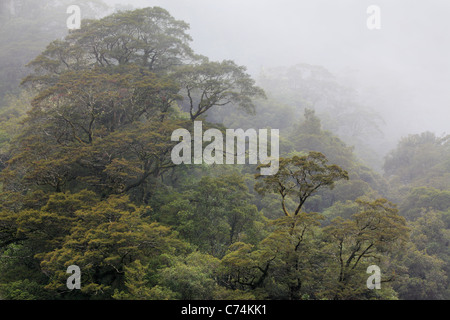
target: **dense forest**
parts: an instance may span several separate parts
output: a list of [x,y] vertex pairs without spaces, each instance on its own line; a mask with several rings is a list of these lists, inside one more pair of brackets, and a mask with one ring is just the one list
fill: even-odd
[[[405,136],[382,160],[370,146],[379,132],[379,115],[360,104],[353,91],[323,67],[306,63],[266,70],[254,78],[233,60],[215,61],[192,50],[188,23],[175,18],[161,7],[106,12],[106,6],[100,1],[78,1],[86,14],[80,29],[67,31],[65,10],[71,1],[3,1],[0,11],[0,270],[0,298],[5,299],[24,299],[266,300],[450,299],[450,137],[427,132]],[[270,176],[260,175],[261,165],[174,164],[171,158],[173,131],[181,127],[193,132],[194,121],[202,121],[204,129],[213,128],[225,133],[227,128],[279,129],[280,156],[278,173]],[[81,290],[67,289],[67,268],[73,264],[81,269]],[[381,289],[367,289],[368,267],[375,265],[381,269]]]

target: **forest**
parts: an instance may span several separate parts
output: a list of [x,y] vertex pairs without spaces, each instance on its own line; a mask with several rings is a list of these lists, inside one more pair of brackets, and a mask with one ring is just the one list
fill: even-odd
[[[379,116],[360,103],[353,92],[324,67],[305,63],[263,70],[256,78],[234,60],[216,61],[193,50],[189,22],[177,19],[162,7],[110,10],[102,1],[78,0],[85,16],[79,29],[66,30],[66,9],[72,2],[20,0],[0,3],[0,257],[0,299],[8,300],[450,300],[450,137],[429,131],[403,136],[383,159],[372,147],[379,131]],[[273,175],[259,174],[265,164],[174,164],[170,155],[176,144],[171,133],[180,128],[193,132],[195,121],[203,122],[203,129],[215,129],[225,134],[227,129],[279,129],[279,170]],[[67,288],[68,267],[75,265],[81,270],[81,289]],[[381,271],[380,289],[368,289],[369,266],[377,266]]]

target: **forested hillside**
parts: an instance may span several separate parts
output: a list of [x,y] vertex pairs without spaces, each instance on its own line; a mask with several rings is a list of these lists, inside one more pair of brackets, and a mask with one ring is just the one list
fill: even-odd
[[[0,298],[7,299],[136,299],[140,300],[207,299],[277,300],[432,299],[450,299],[450,138],[429,132],[404,136],[383,160],[370,146],[380,131],[381,116],[357,100],[351,90],[323,67],[304,64],[266,70],[254,79],[245,68],[231,60],[215,61],[193,51],[188,23],[174,18],[167,10],[158,7],[121,11],[100,18],[104,5],[99,1],[81,1],[89,14],[80,29],[68,32],[48,7],[55,4],[49,1],[20,1],[26,9],[19,14],[3,8],[0,33],[0,179]],[[280,168],[275,175],[260,175],[262,165],[174,164],[171,157],[174,130],[183,128],[193,132],[194,121],[203,121],[203,129],[214,128],[225,133],[227,128],[280,129]],[[81,290],[67,289],[67,268],[73,264],[81,269]],[[374,265],[381,269],[381,289],[367,289],[368,267]],[[28,17],[44,11],[43,23]]]

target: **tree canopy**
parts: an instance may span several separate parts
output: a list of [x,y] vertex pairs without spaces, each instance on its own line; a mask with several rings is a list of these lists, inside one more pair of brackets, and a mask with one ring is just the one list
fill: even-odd
[[[30,41],[32,10],[44,11],[45,5],[65,6],[67,1],[15,1],[15,5],[25,9],[17,13],[0,10],[1,38],[12,40],[2,54],[1,64],[12,63],[0,77],[0,299],[119,299],[123,300],[208,299],[242,300],[283,299],[449,299],[450,273],[450,225],[449,140],[429,132],[407,136],[374,168],[370,154],[371,134],[378,131],[379,119],[325,68],[306,64],[264,71],[256,81],[243,67],[230,60],[214,61],[193,51],[188,23],[174,18],[167,10],[157,7],[113,12],[105,17],[97,16],[101,1],[80,1],[88,12],[79,29],[67,32],[55,12],[47,12],[55,24],[45,25],[42,37]],[[226,128],[280,129],[280,156],[278,173],[268,176],[258,174],[264,163],[244,165],[194,164],[175,165],[171,158],[173,131],[181,128],[192,132],[195,121],[203,121],[203,127],[225,132]],[[66,287],[67,267],[74,265],[81,269],[81,290]],[[375,265],[381,269],[381,290],[367,288],[367,267]],[[30,50],[13,60],[14,52],[25,42]],[[14,26],[22,36],[14,41]]]

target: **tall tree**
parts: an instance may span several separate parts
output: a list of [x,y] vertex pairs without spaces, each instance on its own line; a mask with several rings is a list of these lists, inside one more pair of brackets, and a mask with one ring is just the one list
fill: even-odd
[[[348,179],[348,173],[336,165],[327,165],[328,159],[321,153],[312,151],[305,156],[295,156],[291,158],[281,158],[279,164],[279,171],[274,175],[265,177],[258,174],[256,178],[260,180],[254,187],[262,195],[269,193],[278,193],[281,197],[281,206],[286,217],[294,217],[300,214],[301,210],[307,199],[321,188],[333,188],[336,181],[342,179]],[[295,202],[295,207],[291,210],[286,206],[287,198],[292,198]]]
[[254,112],[255,107],[252,101],[253,98],[265,98],[265,92],[255,85],[255,81],[246,73],[245,67],[238,66],[232,61],[226,60],[222,62],[210,62],[207,58],[203,58],[200,63],[188,65],[179,68],[175,73],[175,77],[179,79],[182,90],[186,97],[187,102],[185,102],[191,118],[193,121],[213,107],[223,107],[230,104],[235,104],[250,113]]
[[[335,275],[335,288],[331,284],[328,298],[344,299],[361,294],[361,289],[365,290],[363,281],[353,279],[358,275],[365,272],[363,265],[367,268],[371,262],[375,264],[381,264],[387,253],[398,250],[398,246],[407,241],[408,235],[408,230],[405,219],[398,214],[398,209],[385,199],[378,199],[372,202],[361,200],[356,201],[359,207],[358,211],[349,219],[345,220],[339,217],[334,220],[324,231],[329,243],[330,257],[335,268],[330,267],[331,276]],[[386,277],[383,281],[390,281]]]
[[128,64],[132,63],[144,68],[149,71],[155,71],[162,72],[175,65],[179,65],[191,56],[192,52],[188,44],[191,39],[186,32],[188,25],[181,21],[176,20],[164,9],[156,7],[116,13],[99,20],[85,20],[80,29],[73,31],[62,40],[57,40],[51,43],[40,55],[30,62],[29,66],[33,68],[34,73],[25,78],[24,83],[30,82],[35,85],[44,86],[54,84],[58,79],[60,74],[64,72],[91,69],[97,67],[104,67]]

